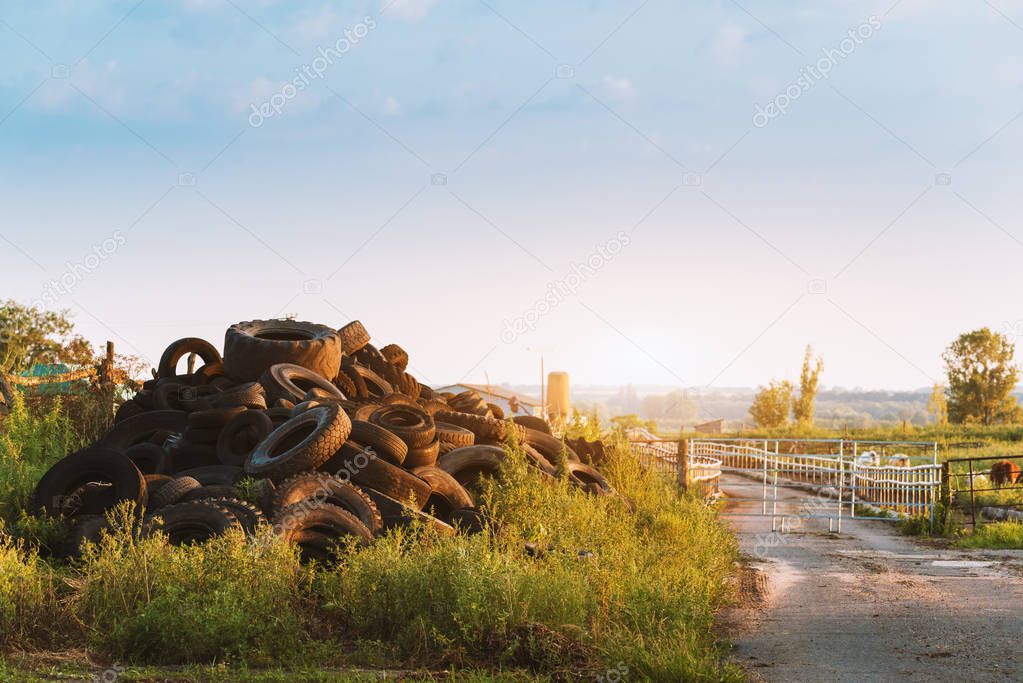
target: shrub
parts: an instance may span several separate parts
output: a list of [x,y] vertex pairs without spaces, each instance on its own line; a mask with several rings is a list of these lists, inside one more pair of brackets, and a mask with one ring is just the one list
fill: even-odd
[[36,552],[28,548],[21,542],[6,536],[0,526],[0,645],[25,647],[50,643],[54,625],[64,624],[57,597],[57,580],[52,569],[41,560]]
[[1005,521],[987,523],[976,527],[973,531],[958,540],[957,545],[964,548],[1002,549],[1023,549],[1023,523]]

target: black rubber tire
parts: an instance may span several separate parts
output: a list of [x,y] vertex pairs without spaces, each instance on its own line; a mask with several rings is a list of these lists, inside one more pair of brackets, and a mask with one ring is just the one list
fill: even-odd
[[449,411],[452,409],[445,402],[435,399],[421,400],[417,402],[423,410],[436,418],[437,413],[444,411]]
[[82,515],[102,515],[116,504],[113,486],[105,482],[87,482],[65,498],[64,504],[60,512],[66,516],[71,517]]
[[188,415],[187,421],[189,428],[208,429],[213,428],[220,429],[232,420],[236,416],[246,411],[245,406],[235,406],[231,407],[213,408],[205,410],[193,412]]
[[418,399],[422,392],[422,386],[410,373],[402,372],[396,383],[396,388],[405,395],[414,400]]
[[281,398],[297,403],[305,400],[305,395],[310,389],[315,388],[323,390],[332,398],[343,399],[344,395],[341,391],[323,376],[302,366],[290,363],[279,363],[269,368],[260,378],[260,383],[264,386],[271,401]]
[[179,433],[183,432],[187,425],[187,412],[173,410],[158,410],[144,413],[114,425],[99,441],[97,445],[123,452],[135,444],[147,441],[157,432],[164,431]]
[[267,409],[266,392],[261,384],[254,382],[245,382],[224,389],[203,399],[202,404],[211,408],[228,408],[239,407],[253,409]]
[[374,402],[370,402],[361,404],[356,410],[352,418],[368,422],[370,417],[377,409],[381,407],[381,404]]
[[513,422],[525,428],[545,433],[549,435],[552,434],[551,427],[545,420],[540,417],[532,415],[516,415],[511,418]]
[[194,428],[188,427],[182,435],[183,440],[204,446],[215,447],[221,431],[221,427],[213,428]]
[[167,449],[171,459],[172,472],[175,476],[193,470],[219,464],[217,459],[215,446],[199,444],[181,439],[174,446]]
[[225,465],[242,467],[247,458],[255,449],[274,429],[273,422],[266,412],[257,410],[246,410],[234,417],[221,431],[216,444],[216,454],[219,461]]
[[499,522],[479,509],[459,509],[452,512],[449,523],[458,531],[462,532],[469,535],[473,535],[485,532],[495,535],[500,531],[500,526]]
[[369,421],[393,433],[408,445],[409,449],[419,449],[430,446],[436,439],[436,430],[433,417],[416,406],[392,404],[382,406],[370,415]]
[[149,504],[149,510],[157,510],[161,508],[181,501],[182,497],[191,491],[201,487],[201,483],[197,480],[188,476],[175,478],[157,488],[150,497]]
[[600,495],[617,495],[616,490],[600,472],[593,467],[577,462],[569,462],[567,465],[569,475],[572,481],[578,484],[586,490],[594,493],[599,490]]
[[176,477],[191,477],[199,481],[201,485],[206,486],[218,485],[229,486],[233,486],[242,479],[244,475],[244,471],[241,467],[224,465],[208,465],[187,470],[177,473]]
[[358,390],[353,380],[341,370],[335,378],[333,382],[335,386],[344,396],[348,400],[352,400],[358,397]]
[[501,466],[507,456],[502,447],[485,445],[475,445],[473,446],[456,449],[438,459],[437,466],[449,474],[464,487],[471,489],[479,476],[499,476]]
[[[435,412],[434,420],[444,422],[465,428],[474,433],[478,439],[492,439],[503,442],[508,436],[509,423],[489,417],[450,410]],[[515,428],[524,431],[520,426]]]
[[407,444],[392,432],[378,425],[362,420],[353,420],[349,440],[354,442],[361,446],[372,449],[379,456],[396,465],[402,465],[409,450]]
[[250,503],[234,497],[226,497],[208,498],[202,499],[203,503],[228,510],[238,521],[247,536],[253,536],[260,525],[267,524],[267,520],[259,509]]
[[429,484],[413,474],[369,453],[353,442],[347,442],[336,455],[320,467],[321,471],[328,472],[345,480],[350,480],[361,487],[372,488],[419,510],[425,505],[431,491]]
[[206,366],[212,366],[222,362],[222,356],[213,345],[206,341],[198,338],[183,338],[171,343],[162,354],[158,365],[157,376],[163,378],[176,377],[176,366],[180,359],[187,354],[194,353],[201,357]]
[[360,394],[359,398],[378,399],[389,394],[394,393],[394,387],[384,378],[369,368],[359,365],[350,365],[346,370],[346,374],[353,380]]
[[459,426],[442,422],[435,422],[437,439],[444,444],[449,444],[455,447],[461,447],[474,445],[475,441],[475,435],[469,430]]
[[110,528],[105,516],[99,515],[83,515],[75,518],[74,522],[69,529],[62,545],[60,555],[65,558],[76,559],[81,557],[84,544],[87,541],[97,543],[101,540],[103,532]]
[[422,466],[411,470],[414,474],[431,485],[431,493],[424,510],[450,524],[450,513],[455,510],[475,507],[475,502],[471,494],[452,476],[447,472],[435,466]]
[[130,399],[118,407],[113,420],[115,424],[122,422],[130,418],[138,415],[142,413],[146,410],[140,402],[134,399]]
[[326,503],[306,503],[302,502],[282,509],[275,517],[273,530],[286,542],[294,542],[295,535],[307,531],[315,531],[336,539],[347,535],[354,536],[363,545],[372,540],[374,534],[355,515],[337,506]]
[[382,405],[406,405],[419,409],[421,408],[417,402],[402,393],[393,393],[379,399],[379,403]]
[[562,440],[548,434],[526,428],[523,441],[534,448],[550,462],[555,463],[560,460],[563,451],[568,462],[580,462],[579,456]]
[[197,502],[184,502],[164,507],[152,515],[146,517],[142,530],[144,535],[149,536],[159,531],[167,535],[170,544],[175,546],[205,541],[234,529],[241,528],[238,519],[227,509],[196,501]]
[[144,479],[145,479],[150,500],[156,491],[165,484],[168,483],[174,479],[172,476],[160,474],[144,474]]
[[110,448],[95,447],[68,455],[50,468],[39,481],[32,496],[31,507],[35,513],[59,514],[68,497],[83,486],[93,482],[105,482],[113,485],[110,500],[111,505],[127,500],[134,502],[138,508],[145,507],[148,497],[144,476],[127,456]]
[[144,475],[168,475],[172,469],[172,461],[167,451],[162,447],[153,443],[144,442],[133,445],[123,452]]
[[409,360],[408,353],[398,345],[394,344],[387,344],[379,350],[381,354],[387,362],[393,366],[400,372],[404,373],[407,368]]
[[281,483],[274,493],[272,506],[275,524],[277,520],[277,513],[297,504],[328,503],[346,510],[357,517],[373,534],[377,533],[382,527],[380,512],[367,494],[359,488],[349,482],[328,474],[311,472],[297,475]]
[[180,498],[178,502],[189,502],[226,497],[234,497],[236,494],[234,486],[216,485],[205,485],[189,491]]
[[492,403],[486,403],[492,417],[499,420],[505,420],[505,415],[504,410],[496,404]]
[[423,511],[409,507],[400,501],[373,489],[365,488],[365,492],[369,495],[381,513],[383,524],[382,533],[394,528],[403,527],[415,521],[423,523],[443,535],[454,535],[455,531],[453,527],[441,520]]
[[342,352],[347,355],[353,354],[368,344],[371,338],[368,332],[359,320],[354,320],[337,330]]
[[417,467],[435,465],[438,459],[440,452],[440,442],[436,440],[427,446],[420,448],[410,449],[405,459],[404,466],[409,469],[413,469]]
[[228,328],[225,336],[224,367],[227,374],[238,381],[255,381],[268,369],[279,363],[293,363],[309,369],[326,378],[334,378],[340,369],[341,345],[337,332],[327,327],[313,323],[290,320],[257,320],[237,323]]
[[351,431],[351,421],[338,405],[324,405],[309,410],[287,421],[268,435],[246,459],[245,472],[254,477],[266,477],[278,482],[300,472],[314,470],[329,460],[341,448]]

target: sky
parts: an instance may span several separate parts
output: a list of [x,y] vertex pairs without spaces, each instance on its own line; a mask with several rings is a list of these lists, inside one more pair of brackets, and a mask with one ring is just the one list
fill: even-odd
[[242,320],[288,316],[337,326],[360,318],[380,346],[394,341],[410,351],[412,372],[425,383],[537,381],[540,360],[582,384],[752,386],[798,375],[805,344],[824,357],[826,386],[911,389],[942,380],[941,351],[961,332],[985,326],[1022,338],[1023,199],[1018,161],[1023,144],[1023,0],[794,1],[392,0],[341,3],[261,0],[153,0],[82,3],[4,3],[0,18],[0,296],[71,313],[79,331],[98,345],[106,340],[154,365],[171,340],[196,335],[221,345],[227,325]]

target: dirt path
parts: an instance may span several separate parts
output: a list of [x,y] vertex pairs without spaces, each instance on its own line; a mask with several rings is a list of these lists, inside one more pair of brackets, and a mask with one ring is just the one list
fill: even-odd
[[[770,537],[770,518],[729,518],[752,565],[741,581],[741,604],[726,613],[724,621],[736,645],[735,657],[756,681],[1023,681],[1023,551],[950,551],[924,547],[897,534],[888,523],[843,521],[842,535],[829,535],[827,520],[804,520],[789,532]],[[814,496],[793,490],[779,489],[779,511],[797,515]],[[735,496],[750,496],[748,481],[737,477],[723,482],[723,490]],[[727,505],[730,512],[760,513],[760,502],[734,502]]]

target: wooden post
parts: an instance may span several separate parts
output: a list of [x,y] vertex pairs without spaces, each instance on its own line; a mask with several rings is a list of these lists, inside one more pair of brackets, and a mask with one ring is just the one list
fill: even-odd
[[950,470],[949,461],[944,461],[941,466],[941,502],[944,508],[944,514],[947,515],[951,508],[951,493]]
[[104,360],[101,365],[100,380],[102,384],[110,384],[113,380],[114,358],[115,354],[114,349],[114,343],[111,341],[106,341],[106,351]]
[[690,444],[688,439],[680,439],[677,446],[677,480],[679,485],[683,491],[688,491],[689,475],[689,464]]

